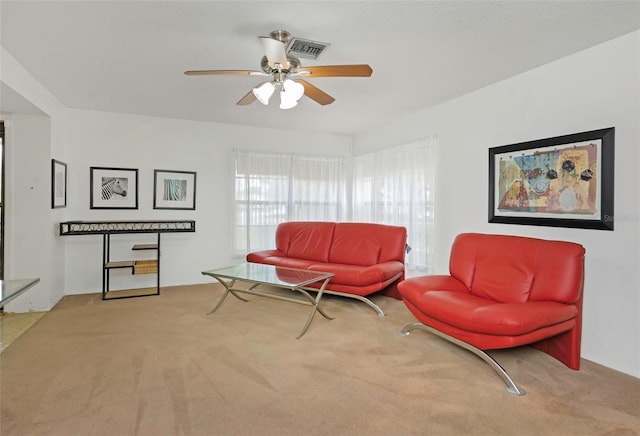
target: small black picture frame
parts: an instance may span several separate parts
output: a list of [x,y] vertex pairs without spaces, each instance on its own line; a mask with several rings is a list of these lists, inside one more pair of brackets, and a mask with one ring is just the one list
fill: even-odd
[[90,209],[138,209],[138,169],[122,168],[96,167],[90,167]]
[[67,164],[55,159],[51,159],[51,209],[60,208],[65,208],[67,204]]
[[489,223],[498,223],[608,230],[614,230],[614,159],[615,127],[602,129],[495,147],[489,149]]
[[196,204],[196,172],[186,171],[154,169],[154,190],[153,209],[195,210]]

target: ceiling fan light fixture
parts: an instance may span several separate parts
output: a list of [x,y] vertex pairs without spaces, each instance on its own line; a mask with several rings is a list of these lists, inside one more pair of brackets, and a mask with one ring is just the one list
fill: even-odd
[[253,93],[258,101],[265,105],[269,105],[268,104],[269,99],[275,90],[275,85],[271,82],[266,82],[253,89]]
[[295,107],[304,94],[304,86],[297,82],[290,79],[285,79],[282,84],[282,89],[280,93],[281,102],[280,109],[289,109]]
[[304,94],[304,86],[296,81],[289,79],[284,79],[283,85],[284,91],[290,95],[296,101],[300,100]]
[[291,94],[291,93],[285,91],[281,91],[280,94],[280,98],[281,100],[280,105],[280,109],[288,109],[292,108],[296,106],[298,102]]

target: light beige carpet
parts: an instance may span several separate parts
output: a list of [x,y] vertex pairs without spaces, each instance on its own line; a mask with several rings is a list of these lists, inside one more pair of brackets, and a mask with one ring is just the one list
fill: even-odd
[[164,288],[159,296],[101,302],[98,295],[68,296],[0,355],[1,435],[49,435],[427,435],[635,435],[640,431],[640,380],[583,360],[582,370],[575,372],[547,355],[528,347],[492,353],[528,394],[520,398],[507,393],[501,379],[478,357],[427,332],[415,331],[408,337],[399,337],[398,330],[414,320],[401,301],[379,296],[374,299],[388,315],[382,319],[361,302],[337,297],[326,298],[324,308],[336,319],[329,321],[317,314],[307,334],[297,341],[295,337],[306,320],[307,307],[256,297],[246,304],[230,296],[215,314],[206,315],[222,293],[219,284]]
[[44,316],[47,312],[32,312],[20,313],[4,312],[0,314],[0,353],[5,349],[21,335]]

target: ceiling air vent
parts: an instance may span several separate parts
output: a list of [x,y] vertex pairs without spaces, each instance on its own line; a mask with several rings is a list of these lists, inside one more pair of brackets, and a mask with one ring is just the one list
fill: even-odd
[[290,42],[287,49],[287,53],[297,57],[312,59],[317,59],[331,44],[319,42],[301,39],[302,38],[293,37]]

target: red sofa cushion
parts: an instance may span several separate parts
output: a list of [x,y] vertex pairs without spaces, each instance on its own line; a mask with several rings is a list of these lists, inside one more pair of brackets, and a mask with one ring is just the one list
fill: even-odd
[[[387,280],[382,282],[373,283],[365,286],[358,286],[338,284],[330,282],[326,289],[329,291],[362,296],[366,296],[384,289],[403,278],[402,277],[403,273],[399,272]],[[314,288],[320,288],[320,282],[316,282],[308,286]]]
[[336,223],[328,222],[286,222],[279,225],[276,232],[276,248],[288,257],[324,262],[329,262],[329,252],[333,239],[333,234]]
[[389,261],[404,261],[404,252],[406,240],[406,231],[404,227],[384,225],[372,223],[337,223],[335,229],[328,262],[335,264],[343,264],[368,266]]
[[385,262],[387,263],[373,265],[364,267],[359,265],[337,264],[333,263],[321,264],[316,263],[308,267],[309,270],[326,272],[330,272],[334,274],[330,282],[331,286],[335,284],[357,286],[368,286],[376,283],[383,282],[399,273],[404,269],[404,265],[398,262]]

